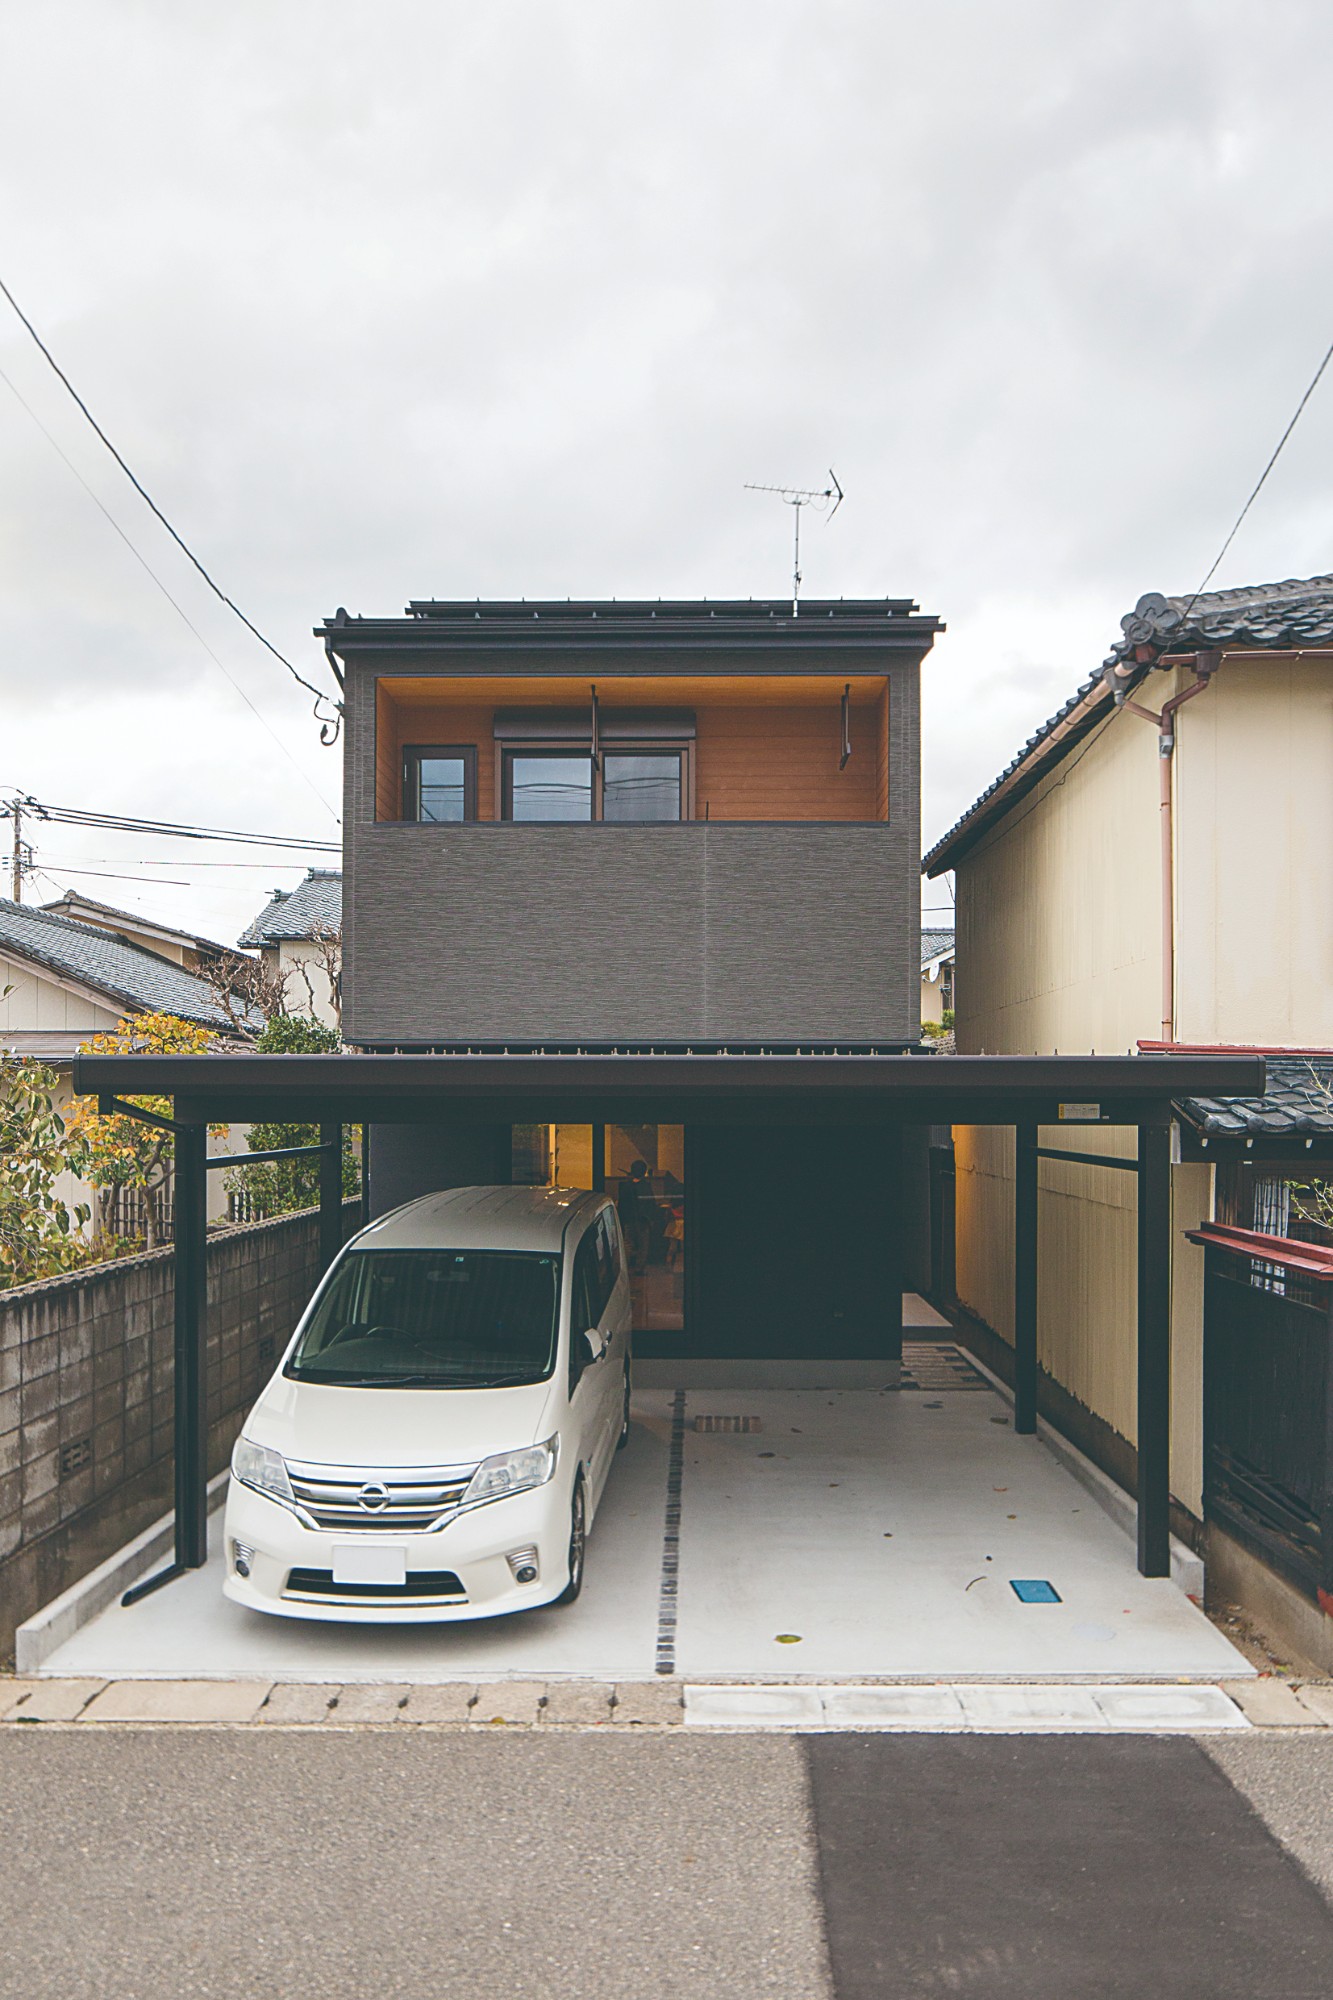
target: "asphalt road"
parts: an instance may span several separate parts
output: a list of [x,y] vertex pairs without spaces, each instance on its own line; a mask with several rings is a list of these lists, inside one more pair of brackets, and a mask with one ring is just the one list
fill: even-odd
[[0,1734],[0,1995],[5,2000],[346,1999],[471,2000],[479,1993],[547,2000],[897,2000],[953,1994],[1022,2000],[1323,2000],[1333,1975],[1333,1913],[1311,1876],[1333,1884],[1333,1733],[1259,1734],[1209,1742],[1131,1737],[727,1736],[169,1729],[34,1728]]

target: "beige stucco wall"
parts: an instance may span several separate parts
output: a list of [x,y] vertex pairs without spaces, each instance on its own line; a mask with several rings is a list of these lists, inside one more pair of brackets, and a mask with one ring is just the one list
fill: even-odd
[[328,1026],[338,1026],[337,1014],[332,998],[332,989],[317,948],[297,941],[284,941],[278,946],[264,948],[264,959],[286,975],[285,1002],[288,1013],[311,1016]]
[[1297,1046],[1333,1046],[1333,772],[1333,659],[1279,656],[1252,658],[1227,655],[1208,689],[1180,712],[1175,779],[1177,806],[1177,1037],[1183,1041],[1228,1041]]
[[7,1030],[86,1030],[89,1034],[114,1031],[121,1016],[112,1006],[99,1004],[36,973],[30,965],[0,954],[0,1036]]
[[[1120,713],[1078,748],[960,865],[956,875],[958,958],[956,989],[958,1046],[969,1053],[1120,1053],[1160,1034],[1161,1001],[1158,749],[1156,730],[1130,713]],[[1066,1390],[1132,1443],[1136,1438],[1136,1181],[1130,1174],[1044,1161],[1040,1165],[1039,1362]],[[955,1129],[958,1293],[965,1304],[1010,1341],[1013,1335],[1013,1139],[1007,1128]],[[1202,1507],[1202,1256],[1180,1233],[1211,1215],[1212,1169],[1189,1165],[1173,1169],[1173,1357],[1172,1486],[1177,1497],[1197,1515]],[[1042,1130],[1041,1144],[1134,1156],[1132,1132],[1082,1126]],[[1161,676],[1144,695],[1154,707],[1188,678]],[[1182,735],[1210,696],[1201,696],[1182,721]]]
[[960,1053],[1124,1053],[1140,1037],[1156,1036],[1160,1014],[1160,938],[1157,745],[1155,731],[1132,715],[1120,713],[1080,745],[980,843],[956,870],[956,1034]]
[[943,1019],[943,982],[938,972],[933,979],[923,973],[921,980],[921,998],[920,1013],[922,1023],[941,1023]]

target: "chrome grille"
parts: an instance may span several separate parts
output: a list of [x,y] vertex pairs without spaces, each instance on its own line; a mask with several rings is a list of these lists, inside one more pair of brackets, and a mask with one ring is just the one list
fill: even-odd
[[288,1461],[288,1472],[296,1505],[318,1528],[362,1531],[386,1529],[399,1533],[428,1531],[450,1518],[457,1509],[476,1466],[440,1468],[395,1468],[389,1472],[301,1464]]

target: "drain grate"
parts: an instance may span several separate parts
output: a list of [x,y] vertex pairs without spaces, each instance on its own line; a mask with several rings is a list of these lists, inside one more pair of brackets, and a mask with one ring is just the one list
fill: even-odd
[[988,1390],[991,1385],[958,1346],[948,1343],[903,1341],[900,1387],[909,1390],[922,1390],[934,1394],[947,1390]]
[[693,1427],[696,1433],[752,1434],[762,1432],[761,1418],[753,1415],[711,1415],[703,1414],[694,1416]]
[[59,1464],[59,1476],[63,1480],[89,1467],[93,1460],[93,1447],[91,1435],[64,1444],[60,1451]]

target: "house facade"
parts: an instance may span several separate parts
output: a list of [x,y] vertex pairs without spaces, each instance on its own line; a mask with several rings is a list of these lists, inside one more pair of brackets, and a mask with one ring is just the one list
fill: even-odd
[[[403,619],[332,618],[319,632],[345,675],[346,751],[343,1033],[350,1046],[373,1052],[628,1056],[898,1052],[919,1042],[919,669],[939,624],[906,599],[771,604],[752,602],[412,603]],[[632,1242],[639,1331],[700,1354],[897,1353],[897,1277],[884,1218],[897,1186],[894,1150],[871,1132],[780,1123],[764,1133],[678,1118],[600,1122],[571,1102],[568,1119],[540,1126],[468,1120],[372,1128],[369,1201],[376,1212],[435,1186],[516,1179],[613,1189]]]
[[[115,1033],[123,1019],[152,1012],[170,1013],[232,1041],[238,1032],[232,1015],[207,980],[181,962],[186,947],[201,942],[162,926],[138,923],[129,914],[98,906],[101,923],[71,919],[61,906],[40,908],[0,899],[0,1051],[41,1061],[56,1074],[55,1107],[64,1114],[72,1096],[72,1062],[78,1051],[96,1035]],[[55,1192],[70,1208],[91,1201],[91,1190],[74,1175],[62,1175]],[[224,1220],[228,1207],[219,1175],[210,1188],[210,1220]],[[163,952],[133,938],[134,929],[162,934]],[[219,1143],[219,1150],[238,1150],[244,1133]],[[125,1234],[135,1233],[136,1217],[124,1214]]]
[[308,1016],[330,1027],[341,1028],[342,875],[338,869],[311,868],[293,891],[273,890],[271,899],[238,940],[239,949],[257,953],[275,991],[280,991],[285,1012]]
[[942,1035],[947,1031],[946,1017],[952,1014],[954,1003],[955,935],[953,929],[923,927],[920,940],[921,992],[920,1017],[923,1031]]
[[[1237,1106],[1184,1100],[1177,1107],[1170,1186],[1173,1218],[1171,1475],[1179,1530],[1209,1544],[1235,1595],[1255,1584],[1233,1542],[1271,1563],[1282,1554],[1221,1505],[1226,1440],[1210,1434],[1206,1335],[1211,1225],[1304,1235],[1290,1192],[1329,1159],[1329,1050],[1333,1048],[1333,786],[1333,579],[1319,578],[1185,599],[1143,598],[1112,653],[925,859],[929,875],[955,874],[957,911],[957,1049],[993,1053],[1259,1050],[1269,1056],[1269,1098]],[[1134,1176],[1118,1169],[1047,1157],[1040,1162],[1041,1283],[1038,1304],[1039,1355],[1050,1411],[1110,1472],[1127,1480],[1136,1442],[1134,1323],[1136,1269]],[[956,1298],[1001,1345],[1013,1342],[1014,1139],[994,1127],[956,1127]],[[1092,1126],[1038,1134],[1042,1147],[1127,1157],[1133,1141]],[[1255,1486],[1247,1502],[1260,1512],[1284,1505]],[[1304,1598],[1317,1603],[1319,1585],[1306,1564]],[[1272,1467],[1262,1477],[1276,1489],[1288,1475]]]

